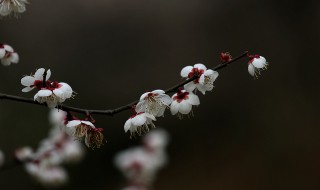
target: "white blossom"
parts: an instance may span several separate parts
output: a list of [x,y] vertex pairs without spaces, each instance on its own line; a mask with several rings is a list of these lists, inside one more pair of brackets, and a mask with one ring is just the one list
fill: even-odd
[[45,167],[40,164],[36,163],[29,163],[25,165],[26,171],[36,180],[41,184],[46,187],[57,187],[61,185],[66,183],[68,179],[68,176],[65,170],[62,168],[58,166],[55,166]]
[[258,75],[260,75],[260,71],[263,70],[267,69],[268,65],[268,63],[265,58],[259,55],[250,55],[249,58],[248,66],[248,70],[249,74],[255,78],[258,78]]
[[[53,108],[67,99],[72,97],[73,93],[73,91],[71,87],[66,83],[62,82],[50,81],[49,79],[51,75],[51,72],[49,68],[46,72],[44,68],[39,68],[33,76],[26,76],[21,79],[21,84],[27,87],[22,89],[22,92],[28,92],[36,88],[39,90],[34,96],[34,100],[39,102],[40,103],[46,103],[48,107]],[[46,75],[45,81],[43,81],[44,77],[45,73]]]
[[159,117],[164,115],[164,112],[166,108],[170,105],[172,101],[170,97],[162,90],[155,90],[153,91],[144,93],[140,98],[140,100],[136,106],[135,112],[136,111],[137,113],[141,112],[145,112],[154,115],[155,117]]
[[154,130],[153,130],[144,136],[143,140],[145,147],[152,151],[156,151],[164,149],[167,145],[169,140],[168,133],[165,131],[161,129],[156,129]]
[[186,91],[191,92],[196,89],[200,91],[203,95],[207,91],[211,91],[213,88],[213,83],[218,76],[218,74],[217,72],[210,69],[207,70],[206,66],[200,63],[199,63],[192,66],[187,66],[182,69],[180,74],[181,74],[182,77],[189,79],[195,77],[193,76],[197,76],[200,77],[184,85],[185,90],[188,90]]
[[100,148],[103,143],[104,137],[102,133],[103,129],[101,128],[96,128],[90,121],[78,120],[72,120],[68,122],[66,126],[67,128],[71,128],[72,132],[72,136],[77,139],[80,140],[84,138],[86,146],[92,148]]
[[177,115],[175,114],[180,113],[179,117],[183,116],[181,114],[185,114],[189,114],[192,109],[192,106],[195,106],[200,104],[200,101],[197,95],[194,94],[185,90],[180,90],[172,96],[173,101],[171,104],[170,108],[172,115]]
[[23,13],[26,9],[26,4],[29,2],[26,0],[0,0],[0,15],[2,16],[6,16],[11,14],[12,13]]
[[124,128],[125,132],[130,131],[132,137],[136,132],[139,136],[140,135],[149,131],[149,127],[150,127],[154,128],[155,126],[152,121],[154,121],[157,119],[152,115],[148,113],[140,112],[139,112],[130,117],[126,122],[124,126]]
[[11,63],[17,64],[19,61],[19,57],[18,53],[16,53],[12,47],[6,44],[0,44],[0,58],[2,65],[7,66],[11,65]]
[[23,148],[16,149],[15,152],[15,158],[20,161],[22,162],[25,161],[32,159],[34,157],[34,153],[31,147],[21,147]]

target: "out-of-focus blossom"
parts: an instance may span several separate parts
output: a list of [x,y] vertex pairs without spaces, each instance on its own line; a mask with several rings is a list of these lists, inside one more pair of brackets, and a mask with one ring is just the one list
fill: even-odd
[[133,136],[134,136],[136,132],[139,135],[141,135],[149,131],[149,127],[154,128],[155,128],[155,126],[152,121],[155,121],[156,119],[152,114],[141,112],[139,112],[130,117],[126,122],[124,126],[124,128],[125,132],[130,131],[132,137]]
[[[17,64],[19,61],[19,56],[10,45],[4,44],[0,44],[0,58],[2,65],[7,66],[11,65],[11,63]],[[1,3],[0,5],[0,10],[1,8]]]
[[55,109],[51,109],[49,115],[49,119],[50,123],[54,126],[58,126],[60,127],[64,126],[65,121],[67,114],[65,111],[57,109],[53,108]]
[[258,78],[258,75],[260,75],[260,71],[263,70],[267,69],[268,65],[268,63],[265,58],[259,55],[249,55],[248,70],[249,74],[255,78]]
[[[47,107],[53,108],[67,99],[72,97],[73,93],[73,91],[71,87],[66,83],[62,82],[50,81],[49,79],[51,75],[51,73],[50,69],[46,71],[44,68],[39,68],[36,72],[34,76],[26,76],[21,79],[21,84],[27,87],[22,89],[22,92],[28,92],[36,88],[39,90],[34,96],[34,100],[39,102],[40,103],[45,103],[49,106]],[[43,81],[44,79],[44,75],[45,77],[45,81]]]
[[0,15],[3,16],[7,16],[11,14],[12,13],[16,14],[25,12],[26,8],[26,4],[29,2],[26,0],[0,0]]
[[66,171],[62,168],[58,166],[43,167],[41,164],[35,163],[29,163],[25,165],[26,170],[35,180],[41,184],[46,187],[58,187],[66,183],[68,179],[68,175]]
[[46,187],[56,187],[61,185],[67,182],[68,176],[66,172],[60,165],[64,163],[74,163],[79,161],[83,158],[84,154],[84,150],[81,144],[68,135],[64,130],[57,127],[53,127],[49,134],[48,138],[41,141],[39,146],[37,150],[33,151],[28,147],[21,148],[15,151],[15,155],[18,160],[25,164],[26,171],[39,183]]
[[200,104],[200,101],[197,95],[193,94],[192,92],[188,92],[185,90],[177,90],[179,91],[172,96],[173,101],[170,107],[170,108],[172,115],[177,115],[175,114],[179,113],[178,117],[182,118],[182,115],[180,114],[188,114],[191,112],[192,108],[192,106],[195,106]]
[[[154,180],[156,175],[157,171],[165,165],[167,160],[167,157],[164,149],[165,149],[167,143],[168,137],[164,131],[160,130],[152,130],[144,139],[144,146],[132,148],[124,151],[116,155],[115,160],[115,164],[117,168],[121,171],[128,181],[128,186],[125,188],[132,189],[139,189],[143,188],[150,189],[148,188]],[[154,149],[149,149],[152,147]]]

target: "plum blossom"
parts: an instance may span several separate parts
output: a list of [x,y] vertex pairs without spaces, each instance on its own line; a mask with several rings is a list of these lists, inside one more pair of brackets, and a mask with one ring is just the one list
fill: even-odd
[[152,121],[155,121],[156,119],[154,116],[154,115],[148,113],[142,112],[138,112],[140,113],[136,113],[128,119],[125,123],[124,128],[125,132],[130,131],[131,135],[131,137],[135,135],[136,132],[139,136],[140,135],[149,131],[149,127],[155,128],[155,126]]
[[201,91],[204,95],[206,91],[210,91],[212,90],[214,86],[213,87],[213,83],[219,75],[220,74],[216,71],[214,71],[210,69],[207,70],[201,75],[199,79],[199,84],[202,85],[198,87],[199,91]]
[[[192,92],[193,90],[197,89],[203,94],[205,94],[206,91],[211,91],[213,88],[213,83],[217,77],[218,76],[217,72],[210,69],[207,70],[206,66],[200,63],[199,63],[192,66],[187,66],[182,69],[180,74],[181,74],[182,77],[189,79],[194,78],[192,77],[196,76],[200,77],[194,80],[184,85],[184,87],[188,92]],[[201,78],[201,82],[200,80]]]
[[148,113],[154,115],[152,116],[159,117],[164,115],[164,113],[165,109],[168,108],[172,101],[170,97],[162,90],[155,90],[153,91],[144,93],[140,98],[140,100],[136,106],[135,110],[137,113],[142,112]]
[[268,66],[268,63],[265,58],[259,55],[249,55],[248,70],[249,74],[255,78],[258,78],[258,75],[260,75],[260,71],[262,70],[266,70]]
[[34,96],[34,100],[39,102],[40,103],[45,103],[49,106],[47,107],[53,108],[67,99],[72,97],[73,93],[73,91],[71,87],[66,83],[62,82],[50,81],[49,79],[51,75],[51,73],[50,69],[46,71],[44,68],[39,68],[33,76],[26,76],[21,79],[21,84],[26,87],[22,89],[22,92],[28,92],[36,88],[39,90]]
[[17,64],[19,61],[19,56],[10,45],[4,44],[0,44],[0,58],[2,65],[6,66],[10,66],[11,64],[12,63]]
[[58,187],[66,183],[68,179],[68,175],[66,171],[62,167],[56,166],[45,167],[40,164],[30,162],[32,163],[27,163],[25,166],[26,171],[38,182],[42,185],[46,187]]
[[[114,160],[115,165],[123,174],[128,180],[127,185],[125,189],[135,189],[139,190],[146,189],[150,189],[151,184],[155,179],[157,171],[166,165],[167,161],[167,156],[165,150],[166,146],[168,143],[168,135],[165,131],[156,129],[147,134],[143,139],[143,146],[135,147],[121,152],[117,154]],[[149,148],[152,147],[152,149]]]
[[1,16],[5,16],[9,15],[13,12],[14,13],[21,13],[25,11],[26,9],[26,4],[29,2],[26,0],[0,0],[0,14]]
[[103,141],[104,137],[102,133],[103,129],[101,128],[96,128],[90,121],[78,120],[72,120],[67,123],[66,127],[72,129],[72,136],[78,140],[85,139],[85,143],[87,147],[94,149],[95,148],[100,148],[102,144],[103,146]]
[[182,114],[189,114],[192,109],[192,106],[195,106],[200,104],[200,101],[197,95],[194,94],[185,90],[178,90],[178,92],[172,96],[173,101],[170,107],[170,108],[172,115],[176,115],[178,112],[178,117],[181,118],[182,118]]
[[228,52],[221,52],[220,55],[220,60],[223,64],[224,63],[228,62],[232,60],[232,57],[230,53]]

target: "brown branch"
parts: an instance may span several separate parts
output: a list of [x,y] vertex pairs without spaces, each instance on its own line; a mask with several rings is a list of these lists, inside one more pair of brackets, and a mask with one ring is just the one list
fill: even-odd
[[[128,104],[114,109],[102,110],[93,110],[85,109],[74,107],[62,105],[59,105],[58,108],[65,111],[70,111],[78,113],[87,114],[87,113],[99,115],[111,115],[111,116],[120,112],[131,109],[133,105],[137,104],[139,100],[134,101]],[[37,102],[32,99],[23,97],[0,93],[0,99],[6,100],[10,100],[20,102],[44,106],[46,106],[46,104],[42,104]],[[177,89],[194,80],[199,78],[201,76],[195,76],[191,78],[175,85],[165,90],[165,93],[169,94],[177,91]],[[220,64],[213,68],[211,69],[216,71],[226,67],[227,66],[232,63],[246,56],[248,52],[247,51],[235,58],[227,62],[223,63]]]

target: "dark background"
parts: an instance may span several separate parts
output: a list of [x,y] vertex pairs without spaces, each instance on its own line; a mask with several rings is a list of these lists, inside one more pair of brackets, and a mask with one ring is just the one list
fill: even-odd
[[[211,190],[283,190],[320,189],[319,171],[320,167],[319,82],[318,75],[320,67],[318,48],[320,40],[320,1],[234,0],[99,0],[72,0],[65,1],[43,0],[33,1],[27,7],[27,11],[17,19],[0,19],[0,41],[12,45],[19,53],[21,60],[19,64],[8,67],[0,67],[0,84],[1,92],[33,98],[34,92],[22,94],[20,80],[23,75],[32,73],[37,68],[43,67],[52,69],[52,79],[69,83],[78,94],[74,100],[69,100],[65,104],[90,109],[105,109],[114,108],[138,99],[143,92],[155,89],[165,89],[180,81],[180,71],[182,67],[200,62],[211,68],[219,63],[219,52],[228,50],[235,56],[246,50],[263,55],[270,62],[270,68],[256,81],[247,73],[247,60],[243,59],[221,71],[213,92],[204,96],[200,95],[201,105],[194,110],[194,118],[185,118],[181,120],[167,112],[165,118],[159,118],[155,125],[166,129],[171,134],[171,140],[168,150],[170,161],[166,168],[160,171],[154,187],[158,190],[194,189]],[[126,111],[113,117],[105,116],[95,116],[97,126],[105,128],[105,137],[109,142],[99,150],[89,150],[82,164],[67,166],[70,177],[70,184],[61,189],[119,189],[125,181],[119,172],[114,168],[112,160],[115,153],[139,143],[140,138],[130,140],[129,135],[123,132],[123,124],[132,112]],[[6,152],[8,157],[16,147],[27,145],[37,147],[39,141],[46,137],[50,126],[47,120],[47,108],[4,100],[0,102],[0,148]],[[0,172],[0,189],[42,189],[31,180],[22,167],[17,167],[8,171]]]

